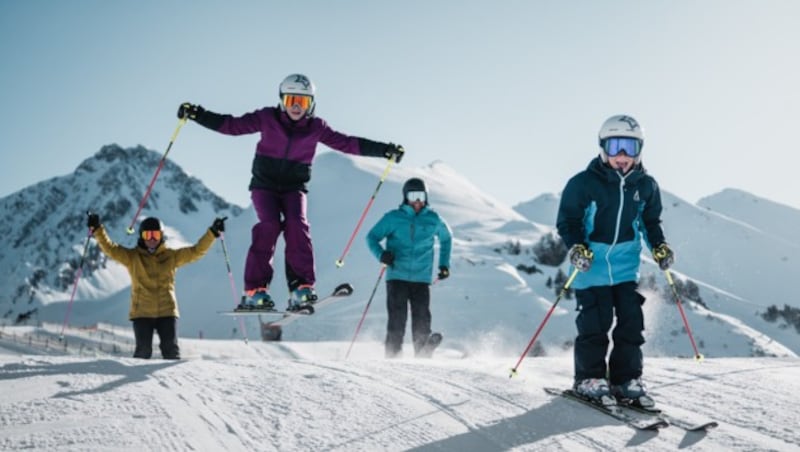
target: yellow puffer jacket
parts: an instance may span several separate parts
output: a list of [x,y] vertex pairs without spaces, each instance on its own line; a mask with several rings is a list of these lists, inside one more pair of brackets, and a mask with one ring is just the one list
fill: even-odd
[[128,248],[121,246],[110,239],[104,227],[102,225],[93,232],[101,251],[127,268],[131,279],[131,305],[129,319],[142,318],[179,317],[179,311],[175,293],[175,277],[177,268],[200,259],[211,247],[216,239],[209,229],[194,246],[177,249],[169,249],[162,243],[153,254],[140,247]]

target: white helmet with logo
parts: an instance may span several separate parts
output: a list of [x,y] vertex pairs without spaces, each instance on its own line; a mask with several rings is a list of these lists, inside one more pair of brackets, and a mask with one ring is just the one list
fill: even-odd
[[[644,131],[637,121],[632,116],[624,115],[614,115],[607,119],[602,125],[598,135],[598,142],[601,148],[603,148],[605,139],[613,137],[628,137],[638,139],[640,150],[644,144]],[[601,150],[600,155],[602,160],[607,163],[607,154]],[[641,159],[641,152],[636,158],[637,165]]]
[[[314,99],[315,93],[315,86],[311,79],[302,74],[290,74],[279,84],[279,97],[282,99],[285,94],[290,94],[310,96],[312,99],[312,104],[306,113],[308,117],[312,116],[315,105]],[[285,111],[285,107],[282,100],[280,104],[281,109]]]

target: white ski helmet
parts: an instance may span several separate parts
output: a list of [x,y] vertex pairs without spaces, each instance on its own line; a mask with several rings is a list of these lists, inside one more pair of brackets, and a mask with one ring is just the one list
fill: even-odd
[[[640,150],[644,146],[644,131],[634,117],[626,115],[614,115],[607,119],[601,126],[598,136],[598,143],[601,148],[604,148],[604,140],[613,137],[629,137],[637,139],[639,142]],[[601,150],[600,155],[603,162],[607,162],[608,158],[605,152]],[[640,163],[641,159],[641,152],[635,159],[636,164]]]
[[305,116],[312,117],[315,106],[314,98],[315,94],[315,86],[311,79],[302,74],[290,74],[280,83],[279,88],[280,108],[285,112],[285,107],[283,103],[283,98],[284,94],[293,94],[310,96],[312,99],[311,107],[307,111]]

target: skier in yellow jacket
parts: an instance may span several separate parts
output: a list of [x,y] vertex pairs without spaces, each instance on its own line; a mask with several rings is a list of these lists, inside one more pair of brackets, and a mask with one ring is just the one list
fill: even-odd
[[131,304],[129,317],[133,324],[136,345],[134,353],[135,358],[149,359],[152,354],[152,343],[154,330],[159,335],[161,354],[164,359],[180,359],[177,330],[177,322],[179,311],[175,293],[175,275],[178,267],[198,260],[205,255],[224,228],[225,218],[217,218],[206,233],[193,246],[176,249],[166,247],[160,220],[153,217],[146,218],[140,224],[137,248],[128,248],[121,246],[110,239],[97,214],[89,213],[87,223],[101,250],[107,255],[127,268],[131,279]]

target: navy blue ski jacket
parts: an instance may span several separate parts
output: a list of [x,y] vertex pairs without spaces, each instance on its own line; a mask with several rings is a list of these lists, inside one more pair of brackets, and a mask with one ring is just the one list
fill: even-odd
[[615,285],[623,282],[638,281],[642,238],[650,250],[665,241],[660,219],[662,208],[660,192],[657,182],[639,165],[624,176],[604,163],[599,156],[590,162],[587,169],[570,178],[562,194],[557,219],[557,230],[568,248],[581,242],[594,252],[594,262],[589,270],[578,274],[572,284],[572,289],[583,289],[595,286]]

